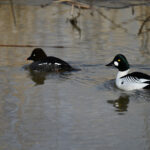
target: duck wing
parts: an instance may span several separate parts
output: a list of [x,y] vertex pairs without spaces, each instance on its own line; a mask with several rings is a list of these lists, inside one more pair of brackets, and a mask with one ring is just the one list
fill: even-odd
[[147,83],[150,84],[150,76],[146,74],[139,72],[135,72],[128,74],[120,78],[125,78],[129,80],[131,80],[135,82]]

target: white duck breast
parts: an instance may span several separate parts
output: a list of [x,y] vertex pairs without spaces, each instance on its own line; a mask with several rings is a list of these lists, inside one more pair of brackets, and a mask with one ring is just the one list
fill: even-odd
[[133,76],[129,74],[129,75],[122,76],[123,74],[127,74],[129,72],[127,71],[123,72],[118,72],[118,74],[116,80],[116,86],[121,89],[124,90],[128,91],[129,90],[141,89],[149,85],[150,84],[145,82],[150,82],[150,79],[138,78],[140,77]]

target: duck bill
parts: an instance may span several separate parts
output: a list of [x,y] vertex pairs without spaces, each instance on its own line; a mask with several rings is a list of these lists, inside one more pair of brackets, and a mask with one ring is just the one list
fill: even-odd
[[111,62],[105,66],[114,66],[114,62],[113,61]]
[[26,59],[28,60],[32,60],[31,56]]

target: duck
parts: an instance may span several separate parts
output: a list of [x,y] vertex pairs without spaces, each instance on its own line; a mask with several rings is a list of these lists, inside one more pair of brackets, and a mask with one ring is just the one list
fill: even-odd
[[59,58],[52,56],[47,56],[47,55],[42,48],[35,48],[32,52],[30,56],[26,59],[29,60],[33,61],[30,65],[29,63],[29,68],[31,71],[44,72],[58,72],[67,71],[71,71],[76,70],[73,67],[63,60],[62,60]]
[[112,61],[108,64],[105,66],[112,66],[118,69],[119,70],[116,77],[115,83],[118,88],[122,90],[128,91],[135,90],[146,89],[150,89],[150,76],[144,73],[140,72],[135,72],[129,73],[130,67],[130,66],[126,58],[123,54],[117,54]]

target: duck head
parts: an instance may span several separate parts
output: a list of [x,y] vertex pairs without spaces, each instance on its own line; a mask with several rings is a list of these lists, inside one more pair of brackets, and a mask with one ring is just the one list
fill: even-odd
[[106,65],[107,66],[112,66],[118,68],[119,71],[125,71],[129,69],[129,64],[125,56],[121,54],[117,54],[114,58],[113,61]]
[[38,61],[48,56],[46,54],[43,50],[44,49],[39,48],[35,48],[32,52],[30,56],[30,57],[27,58],[27,60]]

